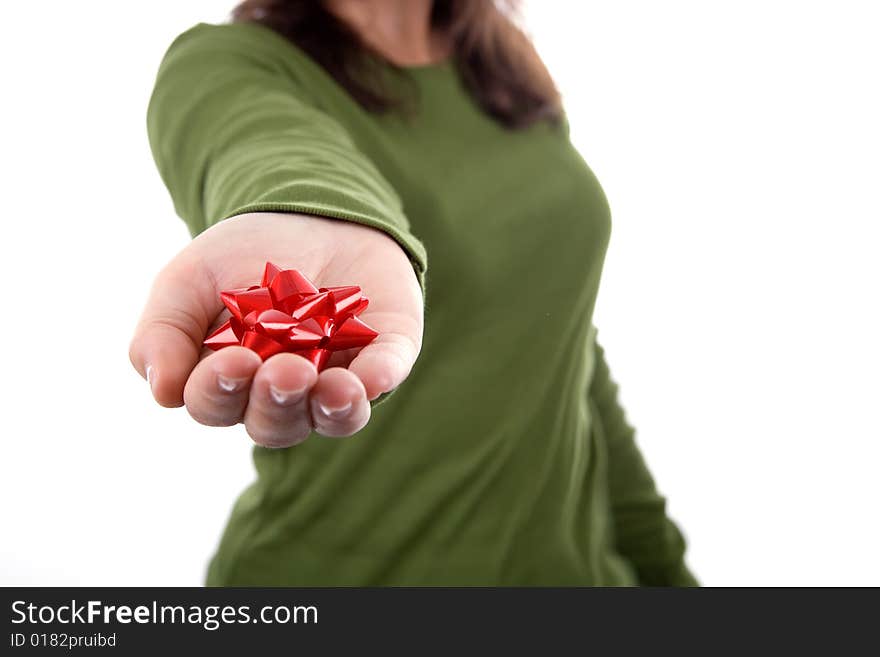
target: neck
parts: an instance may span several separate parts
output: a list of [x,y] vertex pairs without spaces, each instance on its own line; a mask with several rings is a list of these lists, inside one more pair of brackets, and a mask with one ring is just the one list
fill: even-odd
[[420,66],[434,64],[449,56],[449,46],[442,37],[433,32],[430,20],[433,0],[325,0],[326,9],[353,29],[365,44],[393,63],[399,66]]

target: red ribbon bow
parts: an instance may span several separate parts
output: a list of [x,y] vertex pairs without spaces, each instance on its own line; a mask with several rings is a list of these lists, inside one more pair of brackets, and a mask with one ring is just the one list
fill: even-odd
[[261,284],[222,292],[221,299],[232,315],[224,324],[206,338],[203,344],[214,351],[237,344],[252,349],[264,360],[277,353],[288,352],[302,356],[314,364],[319,371],[323,369],[332,352],[366,346],[379,334],[356,317],[368,306],[368,299],[362,294],[359,286],[317,288],[297,269],[283,270],[267,261]]

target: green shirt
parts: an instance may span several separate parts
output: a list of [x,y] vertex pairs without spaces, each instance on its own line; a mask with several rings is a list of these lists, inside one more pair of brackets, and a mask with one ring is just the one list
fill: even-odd
[[310,213],[371,225],[393,236],[409,256],[426,294],[424,349],[407,381],[374,407],[371,422],[354,437],[340,440],[316,436],[289,450],[254,449],[258,479],[239,498],[208,573],[208,585],[565,585],[696,584],[683,561],[684,543],[637,449],[591,321],[610,231],[609,207],[597,180],[570,143],[566,127],[542,123],[513,132],[484,114],[460,83],[453,64],[408,68],[398,80],[417,100],[411,113],[367,113],[304,52],[267,28],[252,24],[201,25],[178,37],[163,60],[149,108],[148,124],[153,154],[179,214],[195,234],[229,216],[260,210]]

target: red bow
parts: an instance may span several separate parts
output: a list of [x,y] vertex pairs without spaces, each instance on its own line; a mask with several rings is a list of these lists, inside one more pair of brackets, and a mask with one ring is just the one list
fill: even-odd
[[379,334],[355,317],[368,306],[368,299],[362,295],[360,286],[317,288],[297,270],[282,270],[271,263],[267,263],[260,285],[221,292],[221,299],[233,316],[205,339],[204,345],[215,351],[228,346],[239,345],[252,349],[264,360],[277,353],[290,352],[302,356],[314,364],[319,371],[323,369],[332,352],[366,346]]

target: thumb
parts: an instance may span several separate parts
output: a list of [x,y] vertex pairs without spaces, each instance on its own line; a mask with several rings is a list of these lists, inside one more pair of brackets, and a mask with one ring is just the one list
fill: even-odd
[[129,357],[136,370],[149,382],[154,397],[161,406],[174,407],[183,405],[183,388],[199,358],[206,333],[222,308],[214,280],[207,268],[188,258],[178,258],[171,262],[156,278],[130,346]]

